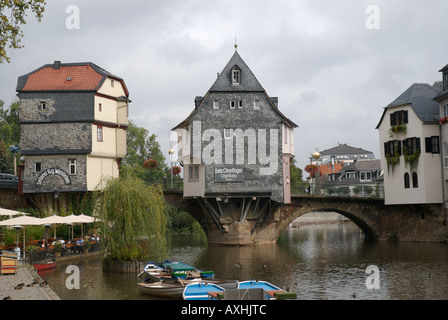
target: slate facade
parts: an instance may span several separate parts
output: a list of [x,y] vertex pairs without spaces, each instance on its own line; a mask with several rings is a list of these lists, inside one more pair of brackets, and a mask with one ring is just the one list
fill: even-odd
[[294,156],[293,147],[293,131],[296,125],[278,110],[278,99],[269,97],[252,72],[236,51],[205,95],[196,97],[194,110],[186,119],[173,129],[178,132],[179,160],[184,166],[184,197],[226,199],[230,197],[243,199],[245,197],[266,197],[281,203],[289,203],[290,199],[285,194],[285,188],[289,189],[289,161]]

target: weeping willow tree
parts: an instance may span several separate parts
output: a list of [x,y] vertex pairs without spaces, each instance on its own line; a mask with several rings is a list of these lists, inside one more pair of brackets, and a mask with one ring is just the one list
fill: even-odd
[[165,200],[161,186],[157,184],[149,186],[144,185],[143,181],[128,172],[119,178],[108,181],[103,191],[97,193],[96,202],[96,211],[101,221],[101,237],[104,241],[109,254],[107,259],[122,261],[144,261],[150,258],[156,260],[166,259],[167,253]]

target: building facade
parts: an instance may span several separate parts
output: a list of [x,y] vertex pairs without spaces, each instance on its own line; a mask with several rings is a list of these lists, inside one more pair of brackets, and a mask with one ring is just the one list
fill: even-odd
[[439,104],[433,99],[440,94],[441,83],[437,82],[433,85],[422,83],[416,83],[411,86],[396,99],[385,108],[377,128],[379,132],[381,160],[381,166],[384,171],[385,205],[399,204],[435,204],[442,203],[442,176],[440,152],[440,132],[437,118],[439,114]]
[[194,109],[186,119],[174,128],[178,136],[178,159],[184,167],[184,197],[210,198],[229,203],[228,198],[239,199],[234,202],[235,207],[240,207],[247,197],[247,203],[261,197],[281,203],[291,203],[289,167],[294,153],[294,129],[296,125],[279,111],[277,98],[269,96],[236,50],[205,96],[196,97]]
[[20,178],[23,183],[22,193],[36,195],[54,195],[55,200],[63,193],[92,191],[102,187],[102,182],[109,177],[117,177],[121,159],[126,156],[126,131],[128,124],[129,93],[123,79],[114,75],[92,63],[63,63],[56,61],[52,64],[48,64],[18,78],[17,90],[19,99],[19,122],[21,126],[21,154],[25,160]]
[[440,70],[439,70],[442,74],[442,81],[441,92],[434,99],[439,105],[439,128],[440,134],[441,154],[442,180],[443,202],[445,213],[447,208],[448,194],[448,65],[446,65]]

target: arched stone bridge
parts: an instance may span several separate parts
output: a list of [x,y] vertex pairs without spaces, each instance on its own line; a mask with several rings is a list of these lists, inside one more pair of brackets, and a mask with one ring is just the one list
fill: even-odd
[[[207,204],[207,199],[183,199],[181,191],[165,191],[167,203],[188,212],[201,224],[207,235],[210,244],[223,245],[251,245],[275,243],[280,235],[292,221],[305,214],[312,212],[337,212],[348,218],[360,227],[367,239],[374,240],[426,241],[430,242],[441,241],[447,238],[447,228],[441,205],[402,205],[386,206],[383,199],[366,198],[293,195],[291,205],[279,205],[271,202],[264,213],[260,213],[259,218],[230,219],[222,219],[212,205]],[[214,200],[209,198],[208,202]]]

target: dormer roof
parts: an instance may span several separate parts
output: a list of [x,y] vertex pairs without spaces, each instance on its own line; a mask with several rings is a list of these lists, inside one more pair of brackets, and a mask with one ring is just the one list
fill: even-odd
[[[219,75],[209,91],[212,92],[241,92],[245,91],[256,92],[263,92],[265,91],[254,75],[250,69],[243,60],[236,50],[235,52],[230,60]],[[240,71],[240,80],[238,84],[235,84],[232,80],[232,72],[235,68]]]

